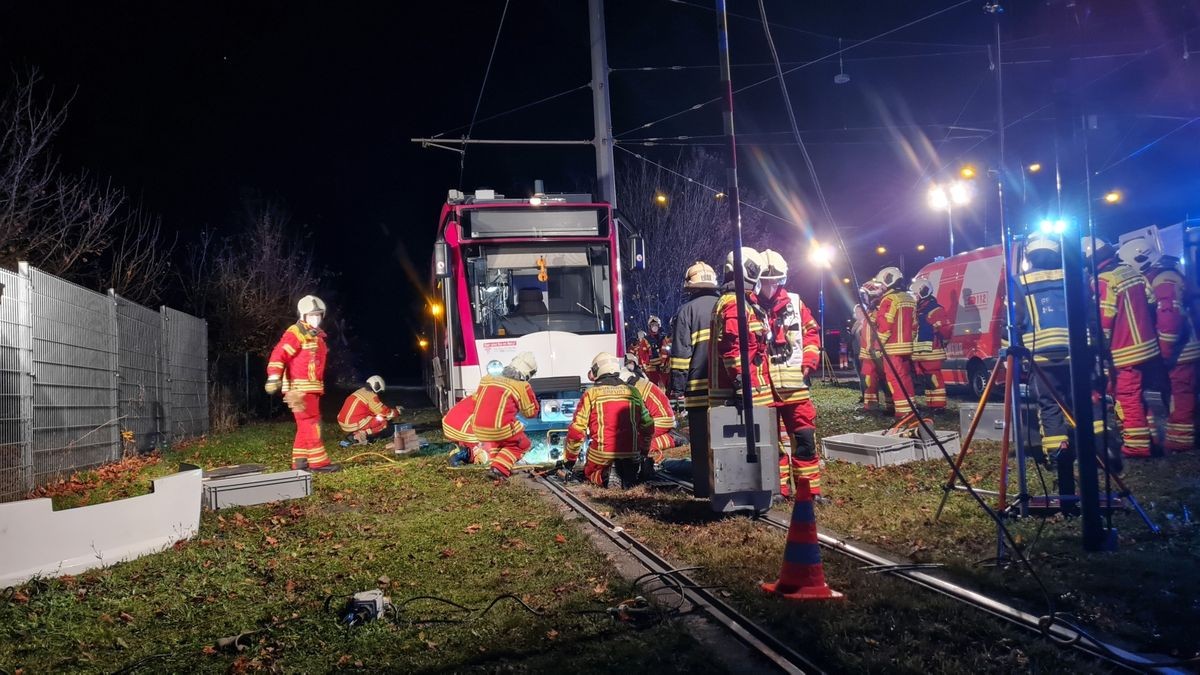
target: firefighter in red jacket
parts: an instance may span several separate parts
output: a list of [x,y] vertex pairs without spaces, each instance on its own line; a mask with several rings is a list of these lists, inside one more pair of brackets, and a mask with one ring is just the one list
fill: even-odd
[[915,300],[904,288],[904,276],[897,267],[889,267],[880,271],[875,280],[881,283],[888,289],[880,300],[875,321],[875,327],[878,338],[883,347],[883,373],[892,394],[895,418],[901,419],[913,412],[908,399],[913,395],[912,372],[912,361],[913,343],[916,336],[916,325],[915,321],[916,305]]
[[870,412],[887,408],[888,399],[886,387],[881,387],[883,376],[882,352],[877,341],[875,326],[878,314],[878,304],[887,289],[882,284],[872,279],[864,283],[859,290],[860,308],[865,307],[863,319],[858,322],[858,332],[860,373],[863,385],[863,411]]
[[292,468],[325,472],[340,470],[339,465],[331,464],[321,439],[319,402],[324,390],[323,379],[327,355],[326,334],[318,328],[325,313],[325,305],[317,296],[307,295],[298,302],[299,320],[287,329],[272,351],[268,362],[265,389],[268,395],[283,391],[285,400],[293,413],[297,426],[292,453]]
[[476,401],[475,395],[471,394],[452,406],[442,418],[443,438],[456,444],[458,449],[452,453],[449,462],[451,466],[459,466],[463,464],[487,464],[490,459],[489,448],[495,449],[492,444],[480,442],[475,435],[473,418]]
[[1143,395],[1144,377],[1159,357],[1159,349],[1150,306],[1150,288],[1144,276],[1131,266],[1120,263],[1112,246],[1102,239],[1085,237],[1083,241],[1085,255],[1093,260],[1097,271],[1095,293],[1100,306],[1100,328],[1113,371],[1110,381],[1117,417],[1121,421],[1123,442],[1122,454],[1127,457],[1147,457],[1151,455],[1151,436]]
[[650,380],[635,356],[627,354],[621,374],[621,380],[636,390],[641,398],[654,423],[654,432],[649,450],[660,453],[667,449],[687,444],[687,439],[674,431],[676,426],[676,417],[668,395],[659,387]]
[[711,341],[714,351],[709,360],[709,407],[741,405],[743,377],[748,377],[754,406],[767,406],[773,401],[767,368],[767,327],[764,314],[757,302],[758,283],[763,266],[762,255],[753,248],[742,247],[742,269],[735,273],[743,274],[747,296],[741,300],[745,305],[749,332],[746,336],[749,357],[748,374],[743,372],[740,355],[740,340],[744,338],[739,333],[734,263],[732,251],[727,257],[725,267],[725,282],[713,311],[710,331]]
[[338,425],[347,435],[341,444],[345,446],[355,443],[363,444],[377,440],[387,431],[389,422],[398,418],[401,411],[384,405],[379,396],[387,387],[381,376],[370,376],[366,382],[366,386],[357,390],[347,397],[338,415]]
[[666,389],[669,377],[669,339],[662,329],[662,323],[659,317],[651,315],[647,323],[648,333],[639,331],[638,339],[632,350],[636,355],[647,377],[657,386]]
[[637,485],[643,457],[647,457],[654,432],[654,422],[636,389],[621,381],[621,361],[614,355],[602,352],[593,359],[588,378],[594,383],[582,396],[570,425],[564,450],[565,464],[572,465],[578,460],[584,441],[589,441],[583,471],[584,480],[602,487],[608,487],[611,469],[615,467],[623,489]]
[[912,359],[915,375],[930,375],[930,385],[926,392],[926,406],[930,409],[943,411],[946,407],[946,391],[942,368],[946,355],[945,344],[953,334],[953,324],[949,321],[946,311],[939,303],[933,292],[932,284],[927,278],[918,277],[911,283],[909,291],[916,301],[917,337],[913,347]]
[[764,267],[761,276],[760,302],[766,314],[771,338],[768,346],[769,376],[776,409],[791,445],[790,454],[781,447],[780,468],[781,495],[791,497],[791,483],[806,479],[813,495],[821,495],[820,470],[815,435],[816,410],[812,400],[808,379],[818,365],[821,339],[820,328],[806,305],[794,294],[789,293],[786,288],[788,265],[779,253],[769,249],[762,252]]
[[510,477],[514,466],[531,447],[531,441],[525,433],[523,424],[517,418],[518,414],[527,418],[536,418],[541,411],[529,380],[537,372],[537,363],[532,353],[522,352],[513,358],[509,365],[504,368],[500,376],[483,376],[475,392],[475,406],[472,414],[475,436],[479,441],[494,443],[495,451],[491,458],[489,474],[494,479],[504,481]]
[[1167,377],[1163,392],[1169,411],[1166,427],[1165,449],[1174,452],[1191,451],[1195,445],[1195,405],[1197,365],[1200,361],[1200,340],[1184,306],[1185,286],[1183,277],[1177,266],[1179,261],[1172,256],[1162,256],[1157,248],[1142,238],[1135,238],[1120,247],[1119,256],[1122,262],[1136,267],[1144,273],[1150,286],[1154,304],[1153,309],[1159,349]]

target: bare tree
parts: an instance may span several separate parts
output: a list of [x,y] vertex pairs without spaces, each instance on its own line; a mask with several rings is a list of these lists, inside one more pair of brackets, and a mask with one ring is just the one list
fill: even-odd
[[[626,283],[633,287],[626,299],[627,316],[631,330],[642,327],[651,313],[667,321],[684,301],[682,286],[684,271],[695,261],[708,262],[720,274],[726,255],[732,246],[733,232],[728,222],[727,203],[715,193],[724,183],[724,170],[718,158],[701,150],[682,154],[665,169],[634,158],[618,172],[621,211],[632,224],[640,229],[645,241],[647,263],[646,270],[628,275]],[[765,225],[755,211],[743,208],[743,239],[746,246],[761,246],[765,240]]]
[[56,102],[52,89],[44,99],[40,95],[40,78],[36,72],[18,80],[8,95],[0,99],[0,264],[12,267],[23,259],[47,272],[92,285],[114,288],[134,301],[154,300],[164,285],[171,246],[164,246],[159,221],[138,207],[129,209],[125,192],[106,181],[97,180],[86,173],[72,174],[63,171],[50,146],[65,122],[70,99]]
[[264,353],[269,350],[280,329],[280,319],[294,313],[294,302],[315,288],[318,280],[311,247],[306,240],[289,230],[287,213],[277,205],[269,203],[255,207],[249,214],[249,229],[234,237],[218,238],[211,232],[204,233],[197,244],[193,246],[180,276],[191,310],[207,317],[211,327],[211,343],[214,354]]

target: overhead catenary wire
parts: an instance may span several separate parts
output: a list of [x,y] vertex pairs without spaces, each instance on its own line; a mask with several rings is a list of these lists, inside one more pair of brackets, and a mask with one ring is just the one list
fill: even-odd
[[[511,0],[506,0],[504,5],[488,60],[471,120],[468,126],[466,136],[469,139],[474,127],[490,73]],[[465,168],[466,148],[464,144],[463,150],[460,154],[460,162],[458,183],[461,187]]]
[[[926,21],[973,2],[973,0],[961,0],[949,6],[913,20],[846,47],[841,48],[783,71],[785,75],[830,59],[867,44]],[[620,137],[641,129],[646,129],[689,112],[720,102],[723,98],[719,96],[696,104],[676,112],[642,124],[616,135]],[[732,92],[738,94],[757,87],[776,79],[778,75],[774,75],[736,89]]]
[[528,103],[524,104],[475,120],[470,124],[463,125],[432,134],[431,138],[439,138],[451,133],[455,133],[492,120],[555,100],[576,92],[590,89],[590,83],[585,83],[578,86],[558,92]]

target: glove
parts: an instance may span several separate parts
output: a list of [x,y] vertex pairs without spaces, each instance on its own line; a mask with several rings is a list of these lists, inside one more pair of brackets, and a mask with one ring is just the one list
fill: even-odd
[[732,387],[735,393],[737,393],[740,397],[743,387],[743,379],[741,374],[738,374],[733,377],[732,382]]
[[272,376],[267,378],[264,388],[265,392],[269,395],[273,395],[279,392],[281,386],[281,382],[279,376]]

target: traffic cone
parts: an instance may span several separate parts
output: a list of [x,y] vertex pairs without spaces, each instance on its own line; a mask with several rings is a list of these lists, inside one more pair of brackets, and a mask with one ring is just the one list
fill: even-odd
[[783,561],[779,578],[776,582],[762,584],[762,588],[769,593],[782,595],[785,599],[798,600],[842,599],[844,595],[829,588],[825,580],[819,547],[812,496],[808,479],[796,479],[796,498],[787,537]]

